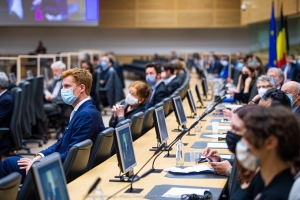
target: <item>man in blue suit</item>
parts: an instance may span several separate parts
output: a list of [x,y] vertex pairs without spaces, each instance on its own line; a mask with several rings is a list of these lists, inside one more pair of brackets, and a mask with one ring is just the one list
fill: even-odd
[[[4,72],[0,72],[0,128],[9,128],[10,126],[11,115],[12,115],[14,105],[14,101],[10,93],[7,89],[7,88],[9,84],[8,78]],[[11,146],[11,139],[10,134],[4,134],[0,142],[0,159],[3,159],[4,157],[8,156]],[[0,161],[1,164],[1,160]]]
[[300,75],[299,68],[296,63],[294,55],[290,54],[292,55],[288,55],[286,60],[287,62],[287,64],[282,66],[282,68],[281,68],[284,73],[286,79],[285,82],[292,81],[300,82]]
[[3,161],[3,174],[4,176],[12,172],[16,171],[22,174],[23,180],[28,172],[32,164],[37,160],[45,156],[47,156],[55,152],[60,152],[62,162],[64,162],[70,148],[74,145],[84,140],[89,139],[94,140],[97,134],[105,129],[101,116],[89,98],[89,95],[92,83],[92,77],[88,70],[74,68],[66,71],[62,73],[61,77],[62,81],[62,85],[61,94],[62,98],[65,103],[73,106],[74,108],[70,116],[70,121],[68,126],[65,132],[62,137],[55,143],[51,146],[44,150],[38,153],[34,159],[16,157],[12,157],[8,158]]

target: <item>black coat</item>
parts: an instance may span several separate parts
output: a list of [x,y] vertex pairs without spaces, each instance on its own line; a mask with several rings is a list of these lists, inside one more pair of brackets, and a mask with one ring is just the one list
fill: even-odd
[[172,93],[175,92],[180,86],[180,81],[178,77],[176,76],[175,78],[171,80],[171,82],[167,84],[168,93],[170,94],[174,94]]
[[[113,114],[109,122],[109,127],[111,127],[115,128],[118,123],[124,121],[126,119],[131,119],[131,117],[135,114],[139,112],[144,112],[145,110],[145,105],[143,104],[141,104],[136,107],[132,109],[126,113],[124,113],[124,117],[117,118],[116,121],[113,117]],[[124,102],[126,101],[122,101],[120,104],[120,105],[124,105],[124,111],[126,111],[129,105]]]
[[151,101],[147,104],[147,108],[148,108],[152,107],[161,102],[163,102],[161,101],[169,96],[168,90],[164,82],[162,81],[157,87],[152,97]]

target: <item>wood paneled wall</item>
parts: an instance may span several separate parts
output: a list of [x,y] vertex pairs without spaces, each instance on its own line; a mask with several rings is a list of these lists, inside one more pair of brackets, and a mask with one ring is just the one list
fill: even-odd
[[[247,7],[245,11],[241,11],[241,25],[246,25],[264,21],[269,20],[271,15],[271,5],[273,0],[248,0],[246,1],[250,3],[245,7]],[[283,15],[285,16],[292,15],[296,14],[300,12],[300,0],[274,0],[274,3],[275,17],[279,17],[280,15],[280,11],[281,3],[283,6]]]
[[240,19],[241,15],[240,12],[240,0],[100,0],[100,22],[98,26],[108,28],[207,28],[214,27],[218,28],[227,27],[240,27],[241,22]]

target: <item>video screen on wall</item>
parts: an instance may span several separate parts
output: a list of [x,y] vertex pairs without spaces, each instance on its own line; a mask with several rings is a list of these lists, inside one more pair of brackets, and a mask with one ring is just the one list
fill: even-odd
[[99,0],[0,0],[0,26],[97,26],[99,18]]

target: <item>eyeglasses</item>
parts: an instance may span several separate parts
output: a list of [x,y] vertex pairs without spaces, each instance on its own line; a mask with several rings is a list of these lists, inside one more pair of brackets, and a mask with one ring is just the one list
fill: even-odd
[[257,89],[264,88],[270,88],[272,86],[268,85],[265,85],[267,86],[257,86]]

